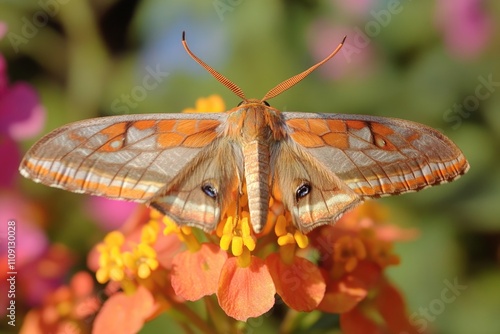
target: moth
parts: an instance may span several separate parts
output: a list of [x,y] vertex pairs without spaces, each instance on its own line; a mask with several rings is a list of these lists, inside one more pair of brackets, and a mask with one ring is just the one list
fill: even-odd
[[286,210],[290,211],[294,226],[304,234],[323,224],[332,224],[365,199],[414,191],[454,180],[469,170],[469,164],[459,148],[445,136],[430,127],[405,120],[359,115],[283,112],[270,106],[267,101],[293,86],[330,59],[339,51],[345,40],[329,55],[317,64],[279,84],[260,99],[247,99],[240,88],[197,57],[189,48],[183,32],[182,42],[186,52],[220,82],[243,100],[238,106],[224,113],[176,114],[148,114],[105,117],[85,120],[60,127],[39,140],[26,154],[20,165],[20,174],[37,182],[75,192],[146,203],[173,219],[177,224],[197,227],[207,232],[213,231],[231,203],[238,199],[246,182],[250,220],[254,233],[261,232],[267,220],[270,196],[279,197]]

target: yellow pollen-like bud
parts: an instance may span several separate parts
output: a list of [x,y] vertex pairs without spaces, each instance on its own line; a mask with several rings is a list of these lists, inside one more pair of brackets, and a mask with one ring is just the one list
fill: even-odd
[[232,254],[236,256],[240,256],[243,252],[243,238],[239,236],[233,236],[232,240],[231,247]]
[[188,235],[192,233],[192,228],[189,226],[181,226],[180,229],[181,230],[183,234]]
[[104,239],[104,243],[111,246],[121,246],[124,242],[125,239],[123,234],[121,232],[117,231],[112,231],[106,235]]
[[249,218],[247,217],[243,217],[240,224],[241,228],[241,232],[242,236],[250,236],[251,234],[251,228],[249,222]]
[[142,228],[141,233],[141,242],[147,243],[148,244],[152,244],[156,241],[158,233],[157,224],[147,224]]
[[106,283],[109,279],[109,272],[103,268],[99,268],[96,273],[96,278],[98,282],[102,284]]
[[177,233],[179,229],[179,228],[175,222],[168,217],[166,216],[164,216],[162,220],[165,225],[164,234],[165,235],[167,235],[173,233]]
[[246,236],[244,237],[243,238],[243,244],[251,251],[253,251],[255,249],[256,245],[255,239],[251,236]]
[[283,246],[289,244],[295,244],[295,240],[292,234],[290,233],[286,233],[286,234],[279,237],[277,241],[280,246]]
[[283,236],[287,234],[287,228],[286,230],[287,224],[286,219],[283,215],[279,215],[281,216],[278,216],[275,226],[275,233],[278,237]]
[[232,237],[232,236],[228,234],[223,234],[221,238],[219,244],[221,249],[226,251],[228,250],[231,243]]
[[309,243],[308,237],[298,230],[294,232],[294,238],[299,248],[303,249],[307,247]]
[[144,279],[150,276],[152,267],[151,269],[146,263],[143,263],[138,266],[137,274],[140,278]]
[[124,271],[120,268],[112,268],[109,273],[110,278],[114,281],[120,281],[124,279]]
[[225,224],[224,225],[223,232],[224,236],[226,234],[232,234],[233,230],[233,224],[234,218],[233,216],[229,216],[227,219]]

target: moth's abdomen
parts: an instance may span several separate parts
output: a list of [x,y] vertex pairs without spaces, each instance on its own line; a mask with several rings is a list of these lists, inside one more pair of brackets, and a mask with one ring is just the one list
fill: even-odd
[[270,153],[268,144],[256,140],[243,145],[244,162],[246,183],[247,187],[248,203],[250,214],[250,220],[255,233],[259,233],[264,226],[267,220],[269,200],[269,193]]

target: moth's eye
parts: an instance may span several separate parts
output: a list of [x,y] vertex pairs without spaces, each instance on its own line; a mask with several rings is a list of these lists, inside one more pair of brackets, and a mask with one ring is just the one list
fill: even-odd
[[242,102],[238,103],[237,107],[238,105],[238,107],[242,105],[245,101],[240,101]]
[[310,193],[311,189],[311,185],[308,183],[302,183],[296,190],[296,201],[298,201],[302,198],[306,196]]
[[217,189],[212,185],[208,183],[202,186],[201,189],[206,195],[213,199],[216,199],[218,194],[217,191]]
[[269,107],[270,105],[267,101],[263,101],[264,104]]

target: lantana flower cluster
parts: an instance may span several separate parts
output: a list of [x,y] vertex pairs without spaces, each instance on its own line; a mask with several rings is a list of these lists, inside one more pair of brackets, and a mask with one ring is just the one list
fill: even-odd
[[[175,318],[188,333],[195,328],[206,333],[224,332],[241,330],[246,320],[271,312],[278,301],[289,310],[287,318],[291,318],[299,312],[317,312],[321,314],[339,314],[342,333],[417,333],[407,317],[403,297],[385,275],[386,268],[398,264],[400,260],[393,250],[393,241],[414,238],[415,231],[402,230],[386,223],[387,218],[383,208],[371,202],[364,204],[343,216],[336,224],[319,227],[306,235],[297,230],[276,193],[269,203],[268,220],[263,231],[256,235],[250,225],[247,195],[243,190],[237,208],[230,208],[227,212],[239,212],[238,216],[224,215],[215,232],[208,234],[194,228],[176,225],[174,221],[152,209],[139,207],[120,230],[110,232],[89,256],[89,265],[96,273],[98,283],[106,284],[105,297],[96,300],[85,296],[94,311],[93,333],[136,332],[148,321],[165,312],[175,311]],[[220,96],[197,100],[195,111],[201,110],[214,112],[226,110]],[[87,325],[77,313],[68,311],[81,305],[82,301],[63,299],[67,306],[64,321],[71,321],[85,331]],[[190,302],[204,300],[203,312]],[[54,307],[52,301],[45,307]]]

